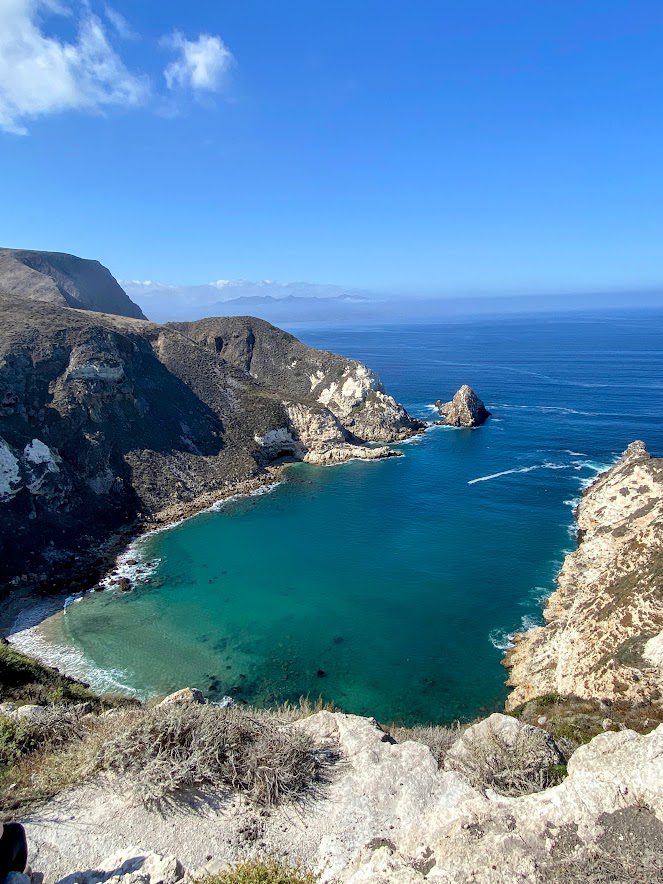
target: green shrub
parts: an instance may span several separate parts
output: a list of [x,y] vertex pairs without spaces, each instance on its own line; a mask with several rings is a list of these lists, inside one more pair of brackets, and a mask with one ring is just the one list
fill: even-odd
[[200,884],[315,884],[316,878],[310,873],[292,869],[273,861],[262,862],[258,861],[249,861],[236,866],[232,869],[204,879]]

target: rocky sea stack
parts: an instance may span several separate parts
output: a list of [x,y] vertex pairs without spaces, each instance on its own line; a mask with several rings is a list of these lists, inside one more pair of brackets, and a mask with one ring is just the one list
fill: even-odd
[[469,428],[477,427],[484,423],[490,415],[483,402],[469,385],[465,384],[459,389],[450,402],[436,401],[435,406],[444,419],[443,423],[450,426]]

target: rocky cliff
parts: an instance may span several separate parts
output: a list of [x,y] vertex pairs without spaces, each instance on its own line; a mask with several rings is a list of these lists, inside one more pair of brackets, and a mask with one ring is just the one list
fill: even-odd
[[95,260],[89,260],[65,253],[12,249],[0,249],[0,291],[18,298],[135,318],[145,318],[143,312],[127,295],[106,267]]
[[256,477],[266,466],[285,455],[325,463],[361,456],[392,455],[391,449],[366,449],[366,441],[391,441],[411,435],[423,426],[384,392],[377,378],[362,364],[311,349],[267,323],[248,319],[217,319],[162,327],[145,321],[66,308],[31,299],[0,296],[0,582],[24,575],[24,582],[33,582],[57,571],[73,581],[72,566],[84,569],[96,560],[97,540],[173,507],[173,516],[201,498],[219,497],[231,487]]
[[601,475],[584,493],[576,511],[579,544],[577,550],[566,557],[558,578],[556,591],[549,597],[544,612],[546,625],[515,636],[513,648],[507,653],[505,664],[510,670],[508,683],[513,689],[506,706],[510,710],[533,698],[551,694],[595,699],[628,706],[663,706],[663,459],[650,457],[642,441],[631,444],[614,467]]

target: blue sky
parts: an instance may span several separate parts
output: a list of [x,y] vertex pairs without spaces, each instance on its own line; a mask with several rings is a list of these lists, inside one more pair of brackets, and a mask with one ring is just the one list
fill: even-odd
[[522,293],[657,286],[663,282],[663,3],[632,0],[540,0],[464,3],[428,0],[329,2],[302,0],[222,0],[195,3],[55,0],[0,0],[0,160],[3,176],[2,245],[69,251],[104,261],[118,277],[198,284],[220,278],[308,280],[374,288],[447,293]]

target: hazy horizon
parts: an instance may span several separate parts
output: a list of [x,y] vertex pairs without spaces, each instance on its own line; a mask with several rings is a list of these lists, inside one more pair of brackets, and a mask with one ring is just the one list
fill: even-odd
[[629,309],[663,307],[663,287],[655,289],[518,294],[438,294],[379,292],[326,284],[303,282],[283,283],[272,280],[218,280],[214,283],[186,286],[160,283],[150,280],[119,280],[123,287],[149,318],[159,322],[200,319],[212,315],[241,315],[247,313],[278,323],[305,321],[407,321],[477,315],[498,315],[586,310]]

